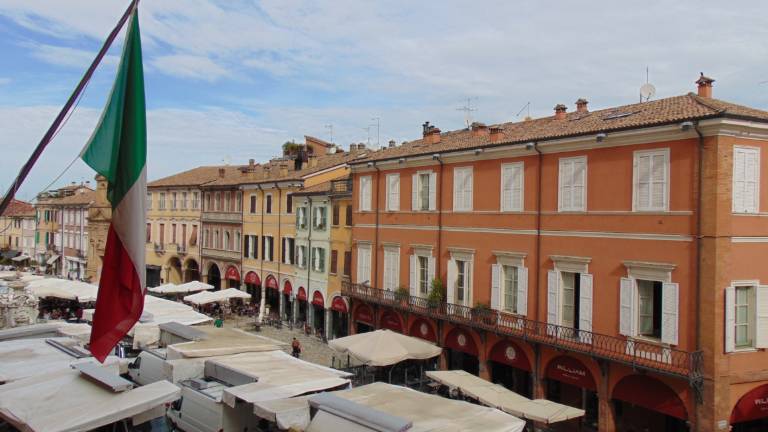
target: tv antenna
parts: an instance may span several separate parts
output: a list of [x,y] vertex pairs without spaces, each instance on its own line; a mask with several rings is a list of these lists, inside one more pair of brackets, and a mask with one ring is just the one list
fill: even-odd
[[331,124],[327,124],[326,123],[325,128],[329,130],[330,136],[330,143],[333,144],[333,125]]
[[368,126],[361,128],[366,131],[367,135],[367,143],[366,147],[369,147],[370,149],[370,132],[371,128],[375,125],[368,125]]
[[380,146],[380,117],[374,117],[370,120],[374,121],[375,120],[376,121],[377,133],[377,148],[381,147]]
[[649,82],[649,69],[650,68],[646,67],[646,83],[641,86],[639,91],[640,95],[640,102],[646,102],[656,94],[656,87]]
[[531,118],[530,115],[530,108],[531,102],[529,101],[517,112],[516,117],[519,117],[521,113],[525,110],[527,110],[526,116],[525,119],[528,120]]
[[465,112],[465,119],[466,127],[469,128],[472,122],[472,117],[471,113],[474,111],[477,111],[477,108],[473,108],[471,104],[472,100],[473,99],[477,100],[477,97],[471,98],[468,97],[466,101],[466,105],[456,109],[456,110]]

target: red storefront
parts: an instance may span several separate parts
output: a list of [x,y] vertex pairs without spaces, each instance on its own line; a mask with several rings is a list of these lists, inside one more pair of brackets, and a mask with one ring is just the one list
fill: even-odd
[[479,375],[479,351],[470,330],[466,330],[461,328],[455,328],[450,331],[446,337],[444,345],[448,368],[450,370],[455,370],[460,369],[475,375]]
[[228,282],[228,288],[239,288],[241,278],[239,272],[237,268],[233,266],[229,266],[225,273],[225,278]]
[[750,391],[740,398],[733,409],[730,420],[734,432],[755,432],[768,430],[768,384],[764,384]]
[[246,290],[252,297],[252,302],[256,303],[260,302],[261,298],[261,282],[259,277],[257,273],[251,271],[246,274],[244,279]]
[[675,432],[688,430],[687,424],[688,416],[684,403],[672,389],[661,381],[650,376],[637,374],[624,377],[615,385],[611,396],[614,401],[616,431],[643,430],[650,430],[662,432]]
[[546,399],[578,408],[584,409],[586,413],[584,417],[559,423],[557,429],[568,430],[575,428],[585,431],[593,431],[597,429],[598,411],[598,400],[596,391],[597,387],[593,375],[584,363],[574,357],[563,355],[550,360],[545,372],[546,382]]
[[312,317],[312,326],[316,332],[324,332],[325,324],[325,311],[324,304],[325,304],[323,296],[320,291],[317,290],[312,293],[312,306],[313,310]]
[[434,326],[431,322],[424,318],[418,318],[413,321],[410,327],[410,332],[408,333],[412,336],[418,337],[432,342],[437,343],[437,335]]
[[286,319],[292,321],[293,302],[292,298],[293,290],[291,282],[285,279],[284,286],[282,291],[284,306],[284,315],[283,319]]
[[510,340],[503,340],[496,343],[491,350],[488,358],[492,382],[500,384],[523,396],[532,397],[532,388],[531,363],[522,347],[516,343]]
[[386,309],[381,316],[379,328],[388,329],[400,333],[404,333],[403,327],[404,328],[402,319],[398,313],[390,309]]
[[331,307],[331,330],[332,334],[328,337],[333,338],[343,337],[348,335],[348,307],[347,300],[341,296],[336,296],[332,298]]
[[374,330],[374,317],[373,312],[370,306],[366,304],[358,304],[354,310],[353,317],[353,321],[355,328],[355,333],[361,333],[368,332]]
[[298,302],[298,307],[297,322],[307,324],[308,311],[307,294],[306,289],[302,286],[300,286],[297,292],[296,299]]
[[270,314],[271,315],[277,314],[279,310],[279,285],[277,281],[274,276],[270,275],[265,278],[266,293],[265,291],[267,305],[269,306]]

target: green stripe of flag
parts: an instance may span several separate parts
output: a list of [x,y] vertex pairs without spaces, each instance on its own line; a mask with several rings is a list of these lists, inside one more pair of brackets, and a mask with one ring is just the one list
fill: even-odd
[[108,197],[114,210],[140,176],[146,163],[146,120],[142,57],[137,9],[133,14],[129,23],[128,32],[117,76],[106,107],[93,134],[81,154],[82,159],[98,173],[106,177],[108,184]]

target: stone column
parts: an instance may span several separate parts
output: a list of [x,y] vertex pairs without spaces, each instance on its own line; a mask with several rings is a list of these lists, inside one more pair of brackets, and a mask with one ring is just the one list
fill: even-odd
[[279,317],[282,321],[285,315],[285,302],[284,298],[285,296],[279,291],[278,290],[279,302]]
[[479,377],[490,382],[491,378],[489,363],[486,359],[480,358],[478,359],[479,363],[479,374],[478,372]]
[[292,321],[295,325],[297,320],[298,314],[298,301],[294,296],[294,299],[292,303]]
[[609,387],[610,363],[604,362],[601,366],[601,379],[597,384],[598,408],[598,431],[613,432],[617,429],[616,428],[615,420]]
[[324,330],[327,341],[328,340],[332,339],[332,316],[331,309],[326,309],[324,310],[325,316],[325,328]]

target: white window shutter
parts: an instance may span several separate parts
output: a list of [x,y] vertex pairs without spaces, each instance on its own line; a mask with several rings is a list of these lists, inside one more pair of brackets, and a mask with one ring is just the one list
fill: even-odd
[[566,177],[567,170],[568,165],[567,161],[560,160],[559,164],[558,181],[558,208],[562,210],[566,209],[566,202],[570,202],[566,200],[566,195],[571,191],[568,187],[569,181]]
[[512,208],[512,175],[513,167],[510,165],[502,165],[501,174],[501,197],[500,201],[501,207],[501,211],[510,211]]
[[435,258],[431,257],[428,257],[428,279],[427,283],[428,289],[432,290],[431,289],[431,286],[432,282],[435,278]]
[[492,290],[491,295],[491,308],[495,310],[501,310],[500,273],[500,265],[496,264],[491,264],[491,286]]
[[527,315],[527,307],[528,285],[528,269],[525,267],[518,267],[518,277],[517,298],[517,302],[516,309],[517,314],[525,316]]
[[429,174],[429,210],[433,211],[436,210],[436,188],[437,174],[433,172]]
[[[580,277],[579,304],[579,329],[588,332],[592,332],[593,296],[593,275],[589,274],[581,274]],[[580,338],[583,343],[591,343],[591,334],[584,334],[580,333]]]
[[524,172],[524,167],[523,162],[514,166],[512,172],[512,177],[511,210],[518,211],[523,211],[523,202]]
[[634,284],[632,279],[628,278],[621,278],[620,287],[620,334],[631,337],[634,336],[634,324],[635,318],[634,307]]
[[419,178],[418,174],[412,174],[412,201],[411,210],[416,211],[420,209],[418,195],[419,197]]
[[392,255],[394,260],[392,272],[393,274],[392,278],[393,282],[393,289],[398,289],[400,285],[400,254],[399,249],[397,251],[393,251]]
[[662,342],[672,345],[677,345],[678,341],[679,313],[678,314],[679,298],[679,287],[677,283],[664,283],[662,289]]
[[735,288],[731,286],[725,289],[725,326],[724,330],[725,338],[725,352],[731,352],[735,351]]
[[756,348],[768,348],[768,285],[761,285],[756,287],[756,313],[755,326],[756,324],[755,335],[755,344]]
[[453,184],[453,211],[462,210],[463,200],[463,190],[462,186],[463,180],[464,175],[462,170],[457,168],[458,169],[454,169]]
[[557,325],[559,324],[558,319],[559,315],[558,311],[559,307],[559,272],[551,269],[548,273],[548,280],[547,290],[548,294],[547,317],[547,324]]
[[470,169],[465,170],[464,179],[464,184],[463,199],[464,197],[463,208],[465,210],[473,210],[473,171],[470,167]]
[[579,160],[573,162],[573,172],[571,188],[571,199],[573,208],[579,210],[584,210],[586,207],[585,199],[586,183],[586,164],[584,160]]
[[410,287],[411,295],[415,297],[419,295],[418,288],[417,273],[416,262],[417,264],[417,259],[416,255],[409,255],[410,267]]
[[758,213],[758,195],[759,173],[759,150],[751,150],[746,154],[745,173],[745,190],[744,194],[745,198],[745,210],[751,213]]
[[456,263],[452,258],[448,262],[447,270],[446,293],[446,299],[447,303],[454,303],[454,296],[455,286],[458,275],[458,269]]

